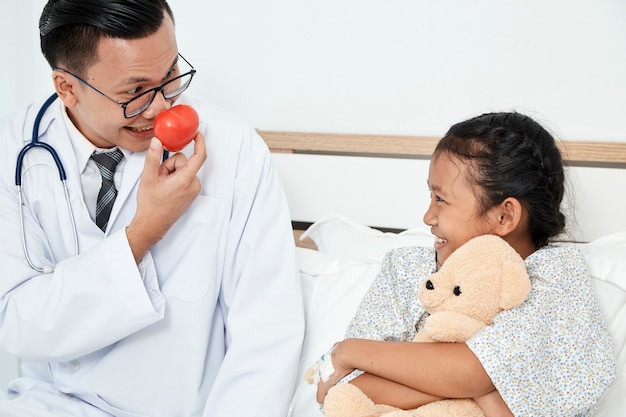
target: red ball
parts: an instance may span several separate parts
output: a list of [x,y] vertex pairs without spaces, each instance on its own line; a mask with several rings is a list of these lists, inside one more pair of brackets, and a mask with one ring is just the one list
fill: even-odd
[[154,122],[154,134],[162,143],[165,149],[172,152],[177,152],[181,150],[194,139],[197,133],[199,125],[199,118],[197,113],[192,106],[181,104],[172,107],[158,114]]

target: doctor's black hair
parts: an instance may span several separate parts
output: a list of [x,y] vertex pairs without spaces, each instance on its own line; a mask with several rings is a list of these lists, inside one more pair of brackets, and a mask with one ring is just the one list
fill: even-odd
[[565,192],[565,177],[562,156],[552,135],[537,122],[528,116],[515,112],[503,112],[499,113],[487,113],[453,125],[437,145],[432,159],[444,154],[454,157],[469,164],[469,180],[481,190],[477,195],[482,213],[499,204],[509,197],[515,198],[524,206],[528,213],[528,228],[536,248],[540,248],[564,231],[566,219],[560,208]]
[[49,0],[42,11],[39,23],[40,42],[43,55],[53,69],[61,66],[83,77],[86,69],[97,62],[97,43],[103,38],[114,38],[131,40],[146,37],[158,31],[162,24],[166,12],[174,22],[172,11],[166,0]]

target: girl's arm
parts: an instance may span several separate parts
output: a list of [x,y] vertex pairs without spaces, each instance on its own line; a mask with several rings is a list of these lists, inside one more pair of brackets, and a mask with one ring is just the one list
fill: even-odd
[[474,398],[475,401],[479,406],[485,415],[487,417],[514,417],[513,413],[510,410],[497,390],[495,390],[483,396]]
[[[350,382],[356,386],[363,392],[375,392],[382,395],[368,397],[377,404],[389,404],[389,402],[395,406],[404,409],[414,409],[420,406],[443,398],[420,392],[413,389],[386,379],[381,378],[370,374],[363,374]],[[473,398],[486,417],[514,417],[497,390],[494,390],[489,393],[481,396]]]
[[[357,387],[373,401],[378,404],[385,404],[394,406],[405,409],[410,409],[441,399],[441,398],[415,390],[414,389],[390,380],[371,374],[363,373],[348,382]],[[333,364],[337,366],[334,373],[330,375],[328,380],[319,382],[317,388],[317,402],[322,404],[329,390],[354,369],[346,368],[341,368],[339,364]]]
[[[367,356],[367,352],[371,352],[371,357],[364,360],[372,366],[363,374],[350,381],[371,399],[374,403],[391,405],[404,409],[412,409],[431,402],[445,398],[459,398],[472,397],[483,411],[486,417],[513,417],[513,415],[476,358],[467,348],[463,349],[464,344],[454,344],[378,342],[355,339],[349,339],[336,346],[331,356],[336,371],[326,383],[319,383],[317,402],[322,403],[327,392],[337,381],[357,367],[363,370],[364,366],[354,365]],[[422,360],[413,360],[403,361],[399,355],[415,353],[422,355]],[[391,359],[391,371],[385,366],[385,361]],[[383,371],[376,371],[384,375],[375,375],[371,372],[382,367]],[[390,378],[395,378],[408,381],[406,385]],[[454,372],[454,366],[460,366],[461,372]],[[446,375],[450,375],[451,380],[446,380]],[[389,355],[380,353],[392,351]],[[437,373],[437,366],[443,371]],[[448,355],[455,360],[447,360]],[[356,352],[361,352],[355,356],[351,354]],[[447,362],[446,367],[440,361]],[[460,362],[466,361],[466,367]]]
[[369,398],[377,404],[386,404],[405,409],[413,409],[425,404],[442,399],[443,398],[421,392],[414,389],[374,375],[368,374],[363,374],[349,382],[359,388],[362,392],[367,393]]
[[370,375],[367,378],[376,377],[394,382],[397,385],[372,383],[375,379],[364,380],[362,388],[357,380],[361,377],[354,380],[355,384],[361,388],[365,394],[377,402],[406,408],[406,404],[399,404],[398,399],[406,387],[419,392],[413,398],[418,400],[416,406],[423,404],[424,394],[432,396],[431,401],[438,397],[453,398],[479,397],[488,393],[495,389],[490,379],[476,357],[464,343],[426,343],[404,342],[387,342],[359,339],[346,339],[337,345],[332,353],[332,361],[336,372],[327,383],[318,385],[318,401],[322,402],[328,389],[335,383],[354,369],[359,369]]

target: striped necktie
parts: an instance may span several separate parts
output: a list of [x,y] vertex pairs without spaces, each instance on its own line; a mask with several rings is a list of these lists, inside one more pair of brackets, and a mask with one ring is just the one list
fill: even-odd
[[116,167],[120,161],[125,157],[120,149],[116,148],[115,150],[110,152],[96,153],[91,154],[91,159],[95,162],[99,169],[102,177],[102,184],[98,196],[96,210],[96,225],[104,232],[107,227],[110,214],[117,194],[117,190],[113,180]]

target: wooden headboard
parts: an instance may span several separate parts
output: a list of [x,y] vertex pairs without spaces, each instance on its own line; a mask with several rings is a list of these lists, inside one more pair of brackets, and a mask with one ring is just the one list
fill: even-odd
[[[440,137],[436,137],[294,132],[258,130],[274,155],[282,163],[287,159],[304,155],[344,157],[339,164],[348,163],[351,157],[370,158],[365,164],[375,160],[394,160],[393,166],[404,164],[403,160],[420,161],[425,167]],[[595,232],[587,219],[598,218],[597,213],[607,213],[604,217],[613,215],[610,207],[600,207],[602,194],[596,197],[578,193],[580,188],[589,188],[603,194],[605,198],[616,193],[625,198],[626,190],[626,142],[560,141],[558,144],[569,167],[579,167],[573,175],[584,186],[575,185],[571,187],[578,196],[574,209],[584,211],[572,221],[583,221],[582,231],[574,232],[575,240],[591,240],[608,231],[611,226],[607,225]],[[288,196],[293,206],[319,204],[322,197],[313,198],[315,178],[325,181],[321,172],[296,172],[304,170],[312,171],[311,166],[326,164],[329,159],[303,166],[300,159],[294,166],[288,165],[282,167],[283,181],[289,184]],[[317,214],[300,213],[296,206],[294,219],[296,232],[317,220]],[[398,230],[408,228],[408,224],[382,224],[367,217],[361,220],[373,226]],[[336,195],[327,202],[326,212],[341,211],[341,204]],[[626,207],[626,200],[617,202],[618,208],[614,208],[614,217],[626,218],[622,213],[622,207]],[[336,186],[334,180],[350,174],[340,173],[325,182],[326,189]],[[407,184],[423,184],[424,179],[408,178]],[[626,231],[626,220],[611,227]],[[416,224],[422,219],[419,209],[414,207]],[[393,207],[374,209],[379,212],[395,210],[397,205]],[[599,207],[587,208],[592,203]],[[313,199],[311,204],[307,202],[308,197]],[[318,208],[318,213],[324,213],[323,209]],[[383,169],[380,175],[388,175]],[[601,175],[597,179],[589,175]],[[358,194],[364,193],[360,188]],[[612,203],[604,201],[607,206]],[[335,163],[336,158],[329,161]],[[363,174],[353,174],[358,177]],[[382,197],[388,199],[396,197]]]
[[[357,155],[429,159],[440,137],[348,134],[266,131],[260,130],[259,133],[263,138],[272,152],[283,153],[311,153]],[[579,166],[619,166],[626,167],[626,142],[559,141],[558,144],[566,160],[570,165]]]

